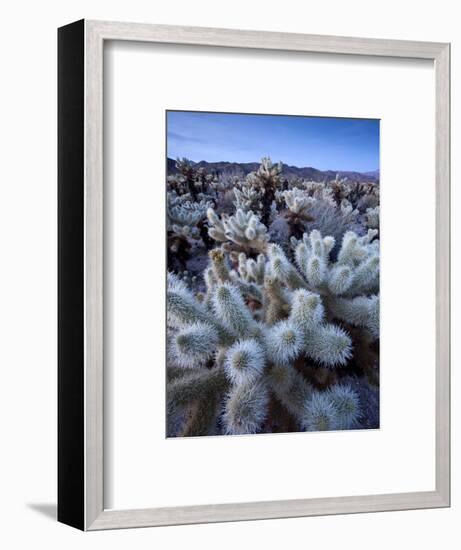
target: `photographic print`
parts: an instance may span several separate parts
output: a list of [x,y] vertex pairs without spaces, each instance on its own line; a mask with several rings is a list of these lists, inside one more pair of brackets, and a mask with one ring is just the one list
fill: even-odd
[[167,306],[166,437],[204,436],[379,429],[379,272],[380,120],[260,114],[166,111],[166,204]]

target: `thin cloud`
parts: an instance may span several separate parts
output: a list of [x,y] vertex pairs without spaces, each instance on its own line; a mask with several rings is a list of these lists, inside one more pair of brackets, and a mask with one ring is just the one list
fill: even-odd
[[167,135],[168,139],[173,139],[181,142],[202,143],[207,143],[206,140],[196,137],[187,135],[172,131],[168,131]]

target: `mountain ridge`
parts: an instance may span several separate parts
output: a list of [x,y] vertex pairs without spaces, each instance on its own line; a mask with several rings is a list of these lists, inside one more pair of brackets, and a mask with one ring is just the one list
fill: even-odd
[[[289,165],[282,163],[283,169],[282,174],[288,179],[298,178],[307,179],[315,181],[321,181],[334,179],[338,175],[341,177],[345,177],[353,181],[362,182],[370,182],[379,183],[380,175],[379,169],[365,172],[351,171],[320,170],[313,167],[300,167]],[[198,162],[191,161],[193,165],[205,169],[210,172],[222,177],[246,177],[249,173],[258,169],[260,163],[256,162],[244,163],[240,163],[227,161],[213,162],[208,162],[203,160]],[[175,160],[167,157],[167,170],[168,174],[176,173]]]

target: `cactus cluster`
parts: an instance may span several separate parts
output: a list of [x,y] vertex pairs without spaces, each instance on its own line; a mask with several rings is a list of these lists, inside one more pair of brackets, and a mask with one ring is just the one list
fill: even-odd
[[180,195],[189,194],[194,201],[203,197],[205,193],[211,189],[219,187],[219,183],[215,175],[207,173],[204,168],[197,168],[186,158],[176,160],[176,174],[168,176],[168,184],[169,190],[174,190]]
[[236,209],[246,212],[250,211],[260,213],[263,205],[262,200],[262,191],[246,180],[241,183],[237,182],[233,190],[235,198],[234,203],[233,203]]
[[[168,179],[168,239],[182,239],[182,249],[168,250],[176,255],[182,253],[181,270],[170,257],[167,287],[167,436],[186,436],[267,433],[297,431],[342,430],[377,426],[377,410],[371,420],[370,408],[376,409],[379,379],[379,190],[376,184],[365,185],[338,179],[325,183],[284,180],[282,166],[264,158],[258,170],[234,186],[234,211],[224,211],[222,194],[229,192],[228,184],[219,184],[219,176],[199,172],[185,161],[177,161],[178,173]],[[273,240],[272,226],[278,222],[286,228],[286,240]]]
[[220,243],[224,243],[223,248],[239,252],[261,252],[266,249],[268,238],[266,226],[260,220],[251,210],[248,212],[238,209],[235,214],[231,216],[224,214],[220,218],[213,208],[208,208],[207,213],[209,226],[208,233],[211,238]]
[[195,201],[191,200],[190,194],[179,195],[174,191],[167,191],[167,236],[168,240],[167,247],[169,263],[171,263],[174,256],[184,268],[189,257],[192,246],[192,242],[201,239],[208,241],[207,230],[203,223],[206,217],[207,210],[213,203],[204,199]]
[[367,208],[366,213],[366,219],[368,227],[378,229],[379,227],[379,206],[377,206],[373,208]]

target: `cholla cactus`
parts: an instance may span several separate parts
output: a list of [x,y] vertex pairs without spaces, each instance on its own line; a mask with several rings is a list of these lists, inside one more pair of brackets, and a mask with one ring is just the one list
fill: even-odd
[[348,232],[344,235],[336,262],[330,262],[329,255],[335,243],[331,237],[322,237],[319,231],[312,231],[309,235],[305,234],[295,250],[295,258],[299,269],[306,279],[310,288],[314,289],[325,297],[329,304],[340,301],[336,298],[342,296],[347,303],[352,303],[353,299],[368,297],[376,294],[379,287],[379,242],[376,238],[377,230],[369,230],[367,235],[360,237],[353,232]]
[[294,188],[280,193],[284,200],[286,205],[285,217],[290,227],[290,232],[292,236],[299,238],[303,234],[306,229],[307,223],[313,221],[312,209],[317,199],[309,196],[307,192],[298,188]]
[[179,233],[183,232],[193,237],[199,237],[199,232],[197,226],[202,220],[206,218],[206,214],[212,203],[208,201],[201,200],[197,202],[193,202],[177,195],[173,193],[167,193],[167,229]]
[[177,273],[177,277],[188,286],[195,286],[195,285],[197,281],[197,276],[193,275],[189,271],[185,270],[184,271],[180,271]]
[[315,200],[299,188],[295,188],[282,192],[282,195],[285,201],[287,207],[292,213],[297,215],[303,218],[310,218],[309,210],[310,210]]
[[264,283],[266,260],[264,254],[258,254],[257,259],[247,258],[246,253],[240,253],[238,257],[238,273],[240,278],[246,282],[253,283],[260,285]]
[[234,386],[228,395],[224,406],[223,421],[225,433],[232,435],[239,435],[256,433],[263,424],[267,416],[268,407],[270,399],[270,395],[266,385],[261,381],[256,382],[244,382]]
[[169,436],[264,433],[282,431],[343,430],[367,426],[368,395],[379,382],[377,363],[379,347],[379,184],[350,181],[338,176],[332,181],[319,182],[282,179],[282,164],[275,165],[265,157],[258,169],[242,180],[242,170],[223,176],[210,174],[185,159],[179,159],[176,165],[177,173],[168,177],[167,216],[169,268],[177,272],[168,276],[167,301],[167,407]]
[[180,195],[189,194],[193,200],[197,200],[198,196],[197,195],[199,191],[195,183],[195,171],[191,162],[185,158],[178,158],[175,165],[177,173],[169,176],[168,180],[169,188]]
[[361,213],[365,212],[369,208],[374,208],[379,205],[380,202],[379,197],[379,184],[371,184],[366,188],[366,192],[357,200],[357,207]]
[[[179,176],[176,180],[176,189],[190,194],[193,200],[197,200],[199,191],[203,190],[205,177],[203,169],[200,171],[196,170],[191,162],[185,158],[178,158],[176,162],[176,169],[178,170]],[[172,184],[175,180],[172,178]]]
[[223,189],[223,183],[213,174],[208,173],[205,168],[197,166],[186,158],[176,160],[175,168],[177,172],[168,176],[167,179],[168,190],[174,192],[180,196],[187,195],[189,200],[193,201],[208,200],[216,199],[219,190]]
[[356,217],[359,213],[358,210],[354,210],[352,203],[346,199],[343,199],[340,204],[340,209],[342,214],[346,216],[348,215],[355,214]]
[[371,182],[367,183],[354,181],[350,181],[346,178],[341,179],[337,177],[335,181],[329,182],[328,186],[336,203],[340,204],[342,200],[346,199],[356,208],[362,211],[368,207],[373,207],[379,205],[379,185]]
[[262,157],[260,166],[257,171],[253,173],[255,177],[259,178],[262,186],[267,185],[265,184],[278,181],[282,172],[283,166],[281,162],[274,165],[270,157]]
[[245,182],[234,188],[234,194],[235,198],[234,205],[237,210],[241,210],[245,212],[251,211],[256,213],[260,213],[262,208],[262,195],[261,190],[253,186],[249,182]]
[[231,216],[223,214],[220,219],[213,208],[209,208],[207,212],[209,227],[208,233],[211,238],[217,241],[225,244],[224,248],[229,251],[243,252],[247,254],[262,252],[266,249],[268,238],[266,226],[260,222],[259,218],[251,211],[245,212],[241,210],[237,210],[235,215]]
[[336,417],[336,421],[339,429],[348,429],[358,425],[362,413],[357,395],[351,388],[350,386],[338,384],[328,390],[327,394],[337,412]]
[[367,208],[366,212],[367,226],[370,228],[375,229],[379,229],[379,206],[377,206],[373,208]]
[[285,204],[285,209],[282,214],[288,224],[290,236],[299,239],[305,232],[315,229],[332,236],[338,241],[347,230],[360,230],[358,219],[360,212],[347,199],[343,199],[337,204],[334,198],[332,190],[327,183],[311,182],[304,182],[303,188],[296,187],[286,191],[278,191],[276,195],[281,209]]
[[230,381],[239,384],[252,384],[260,378],[265,366],[265,354],[262,345],[255,339],[244,339],[238,341],[229,348],[226,354],[225,369]]
[[256,190],[260,197],[261,209],[261,222],[267,226],[270,222],[272,210],[272,205],[276,198],[276,191],[281,189],[281,177],[283,166],[281,162],[274,165],[269,157],[265,157],[261,159],[261,163],[257,171],[251,173],[247,176],[245,185]]
[[305,426],[308,431],[326,431],[337,430],[339,427],[339,415],[333,401],[327,393],[313,392],[311,398],[307,404],[307,409],[305,417]]
[[[264,431],[266,425],[275,422],[270,404],[275,399],[292,419],[298,430],[321,430],[348,429],[356,426],[360,413],[359,396],[348,386],[333,386],[323,392],[315,391],[316,380],[312,373],[320,369],[344,369],[354,361],[354,342],[347,328],[366,331],[371,341],[377,336],[379,319],[377,290],[378,286],[377,243],[371,230],[365,238],[352,233],[345,234],[336,262],[331,262],[329,255],[335,243],[331,237],[322,237],[318,230],[305,235],[295,250],[296,264],[292,263],[280,247],[272,244],[255,261],[241,254],[237,272],[231,269],[224,251],[218,249],[210,254],[210,266],[206,271],[207,299],[199,301],[176,276],[170,276],[168,288],[168,321],[172,331],[169,359],[170,365],[184,369],[185,373],[205,368],[224,373],[226,392],[203,402],[203,407],[222,402],[223,412],[220,418],[215,413],[215,430],[233,434]],[[203,419],[204,413],[194,399],[194,412]],[[176,411],[179,405],[173,393],[171,409]],[[203,385],[203,376],[197,381]]]
[[201,238],[206,242],[208,238],[207,233],[203,225],[207,210],[211,206],[211,202],[202,200],[195,202],[189,200],[190,195],[185,195],[179,196],[174,192],[168,192],[167,197],[167,223],[168,245],[168,252],[169,256],[174,255],[184,267],[189,256],[192,244],[191,240],[197,240]]
[[304,189],[308,196],[312,197],[318,201],[322,201],[329,204],[334,207],[338,204],[335,199],[334,193],[332,188],[327,182],[305,181],[302,184]]

